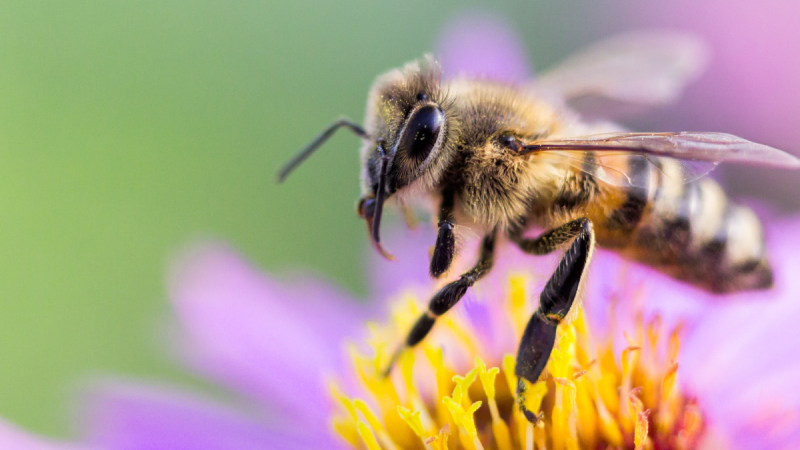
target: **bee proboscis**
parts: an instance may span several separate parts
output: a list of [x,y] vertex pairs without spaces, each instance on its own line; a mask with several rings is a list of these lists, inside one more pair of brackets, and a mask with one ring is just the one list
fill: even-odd
[[[378,77],[370,90],[364,127],[344,118],[332,124],[279,172],[281,181],[339,128],[347,127],[362,139],[360,216],[366,220],[373,244],[385,257],[392,257],[381,245],[380,224],[384,203],[391,199],[400,204],[424,200],[433,206],[439,229],[430,264],[430,275],[437,278],[448,271],[456,252],[455,225],[466,224],[483,234],[477,263],[457,279],[439,289],[408,335],[402,348],[412,348],[428,334],[437,318],[453,307],[471,286],[492,269],[497,238],[501,235],[527,253],[538,256],[566,247],[565,253],[540,295],[539,305],[523,333],[517,357],[518,397],[540,377],[553,348],[557,325],[567,316],[582,288],[595,243],[711,292],[722,293],[771,287],[772,278],[759,219],[750,209],[730,201],[715,180],[701,177],[723,161],[799,168],[800,161],[788,153],[727,134],[711,132],[631,133],[610,122],[587,122],[567,106],[569,101],[587,92],[618,101],[629,84],[642,92],[656,84],[645,77],[657,75],[677,84],[685,81],[675,59],[657,57],[682,53],[683,39],[657,39],[654,48],[631,44],[631,36],[598,45],[531,83],[517,85],[467,77],[446,78],[430,56]],[[530,228],[547,230],[535,238],[525,235]],[[536,414],[520,405],[527,418],[535,422]],[[616,66],[603,64],[608,56],[616,57]],[[602,71],[615,66],[614,74]]]

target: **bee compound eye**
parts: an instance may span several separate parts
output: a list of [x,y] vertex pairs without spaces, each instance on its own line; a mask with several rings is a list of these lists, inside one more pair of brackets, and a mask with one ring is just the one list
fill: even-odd
[[437,105],[428,105],[422,107],[415,111],[409,119],[404,131],[399,141],[399,145],[398,149],[405,152],[407,156],[415,160],[420,161],[424,160],[430,154],[436,143],[444,123],[445,117],[443,112]]
[[515,151],[519,151],[520,147],[519,143],[516,138],[512,135],[503,135],[498,138],[500,145],[511,150]]

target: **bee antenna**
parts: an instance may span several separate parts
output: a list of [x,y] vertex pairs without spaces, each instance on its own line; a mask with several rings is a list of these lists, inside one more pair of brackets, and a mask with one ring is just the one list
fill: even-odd
[[282,166],[277,175],[277,182],[282,183],[292,171],[310,156],[336,132],[340,127],[346,127],[362,139],[367,139],[370,137],[363,128],[348,118],[340,118],[324,130],[316,137],[304,148]]

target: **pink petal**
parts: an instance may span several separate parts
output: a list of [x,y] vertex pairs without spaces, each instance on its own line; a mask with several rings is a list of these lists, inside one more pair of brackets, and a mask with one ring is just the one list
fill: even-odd
[[390,262],[381,256],[371,247],[367,250],[367,278],[370,285],[370,298],[376,301],[383,302],[392,297],[407,291],[423,294],[430,291],[433,281],[428,273],[429,268],[428,251],[436,242],[436,235],[430,226],[422,225],[413,231],[396,224],[386,227],[383,238],[386,248],[392,252],[396,259]]
[[522,82],[532,77],[533,71],[525,46],[512,23],[502,18],[482,10],[473,10],[454,17],[443,27],[435,46],[437,58],[447,76],[464,75],[475,77],[484,77],[507,82]]
[[325,432],[317,433],[310,427],[302,433],[268,428],[262,423],[216,404],[170,390],[158,388],[128,385],[117,385],[94,393],[88,403],[88,439],[100,448],[112,450],[138,450],[243,449],[295,449],[338,448],[337,444],[330,441]]
[[289,286],[276,282],[225,247],[208,245],[196,249],[185,256],[171,280],[171,296],[176,313],[191,345],[187,350],[191,362],[202,371],[223,382],[280,408],[286,417],[299,417],[319,425],[326,423],[328,411],[325,381],[326,375],[335,373],[343,361],[342,346],[346,336],[361,330],[367,310],[329,286],[309,280]]
[[7,422],[0,420],[0,448],[4,449],[23,450],[81,450],[79,449],[89,450],[90,446],[64,443],[31,434]]
[[796,448],[800,443],[800,391],[795,387],[800,376],[800,350],[797,345],[800,340],[800,280],[797,275],[800,271],[800,260],[796,252],[800,245],[800,220],[796,219],[773,222],[768,228],[770,259],[775,273],[776,285],[772,290],[737,294],[714,302],[697,321],[697,325],[685,339],[681,356],[681,371],[688,390],[698,396],[708,413],[709,421],[738,448]]

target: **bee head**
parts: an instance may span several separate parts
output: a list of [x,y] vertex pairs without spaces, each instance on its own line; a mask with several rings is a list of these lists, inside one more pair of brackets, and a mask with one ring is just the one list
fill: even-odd
[[399,70],[392,71],[380,77],[374,84],[370,94],[365,125],[366,132],[374,139],[364,143],[361,150],[362,164],[362,196],[359,202],[358,214],[367,221],[375,244],[384,255],[388,255],[380,246],[379,226],[383,202],[400,191],[407,190],[413,184],[425,191],[432,189],[441,177],[451,152],[444,151],[448,146],[454,123],[449,103],[442,91],[440,70],[431,58],[427,57],[421,61],[411,63]]

